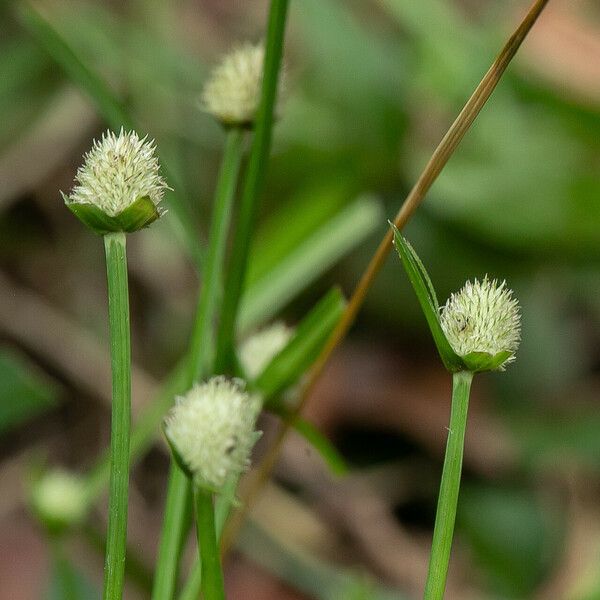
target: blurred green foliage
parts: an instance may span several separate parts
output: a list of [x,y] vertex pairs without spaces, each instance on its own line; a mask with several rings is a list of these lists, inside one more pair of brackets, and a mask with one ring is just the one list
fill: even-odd
[[[501,376],[487,379],[498,414],[510,428],[518,455],[519,485],[472,484],[462,496],[459,535],[480,567],[482,584],[492,597],[528,598],[558,559],[564,525],[540,499],[535,484],[536,472],[558,463],[567,471],[575,464],[600,473],[597,396],[598,335],[600,315],[600,105],[584,101],[546,79],[518,58],[409,226],[407,234],[427,266],[442,301],[467,278],[487,273],[510,281],[523,305],[523,342],[517,363]],[[495,55],[511,25],[507,3],[491,0],[478,6],[474,17],[457,2],[394,0],[303,0],[291,3],[288,54],[290,81],[285,108],[276,131],[261,224],[252,255],[241,325],[244,332],[286,310],[294,316],[316,301],[334,280],[351,287],[430,152]],[[14,2],[1,5],[0,70],[0,166],[30,136],[35,137],[74,85],[99,114],[94,129],[130,122],[157,139],[172,188],[169,224],[179,235],[180,245],[173,251],[168,227],[158,230],[171,252],[199,261],[203,251],[194,231],[206,229],[222,134],[197,105],[207,66],[216,58],[180,33],[173,5],[160,1],[113,7],[107,3],[56,3],[40,12],[51,28]],[[435,358],[425,322],[395,259],[378,278],[359,324],[359,334],[377,326],[393,341]],[[0,431],[4,431],[54,405],[56,388],[8,351],[0,353]],[[325,598],[383,598],[336,574],[325,583],[298,558],[273,569],[301,588]],[[0,208],[45,185],[48,176],[36,162],[24,160],[14,178],[30,185],[11,198],[0,190]],[[186,331],[187,318],[160,307],[157,314],[181,319],[173,331]],[[178,347],[182,340],[159,340],[167,347]],[[10,246],[0,238],[0,260]],[[339,597],[341,585],[355,586]],[[65,118],[61,131],[75,126]],[[250,32],[258,38],[262,24]]]
[[57,405],[59,397],[59,387],[44,374],[30,364],[25,359],[6,347],[0,347],[0,434],[4,434],[34,418],[46,413]]

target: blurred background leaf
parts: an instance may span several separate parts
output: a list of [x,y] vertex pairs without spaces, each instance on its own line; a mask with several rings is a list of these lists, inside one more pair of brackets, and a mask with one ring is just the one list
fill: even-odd
[[[523,306],[523,342],[516,363],[505,374],[482,377],[476,384],[465,457],[466,481],[448,598],[519,598],[585,600],[595,599],[600,534],[598,370],[600,363],[600,87],[600,13],[594,0],[551,4],[497,90],[405,232],[431,274],[441,303],[468,278],[486,274],[507,279]],[[57,190],[69,188],[83,152],[121,113],[157,140],[166,177],[175,190],[169,218],[131,240],[130,263],[134,362],[153,382],[163,378],[184,353],[201,275],[197,274],[224,134],[199,107],[200,93],[210,66],[238,40],[262,38],[267,2],[81,2],[45,1],[34,4],[72,54],[65,70],[65,54],[47,46],[52,33],[27,26],[14,17],[28,5],[15,1],[0,5],[0,267],[7,306],[18,289],[34,296],[105,347],[105,286],[99,245],[64,210]],[[276,317],[297,324],[335,284],[348,295],[422,165],[522,13],[526,3],[513,1],[304,0],[291,3],[287,43],[288,89],[279,120],[250,264],[239,334],[244,335]],[[249,529],[243,542],[285,587],[270,595],[279,598],[418,598],[441,465],[449,388],[419,307],[397,260],[390,260],[378,279],[347,343],[339,350],[309,406],[306,423],[356,466],[343,480],[335,480],[297,435],[288,443],[275,478],[307,512],[331,525],[327,543],[295,526],[302,543],[291,553]],[[45,444],[49,459],[84,471],[105,448],[108,414],[101,395],[74,377],[69,365],[48,355],[48,338],[68,349],[74,339],[52,328],[37,338],[0,313],[0,429],[0,477],[6,481],[0,532],[28,531],[17,493],[23,451]],[[163,498],[165,461],[159,444],[139,464],[134,474],[132,538],[150,565]],[[97,356],[75,357],[101,373]],[[236,554],[231,563],[231,585],[240,580]],[[24,565],[34,564],[35,554],[28,546]],[[16,570],[6,566],[0,575],[3,582]],[[290,507],[273,502],[272,515]],[[261,596],[255,579],[246,588]]]
[[24,358],[8,348],[0,346],[0,434],[4,434],[8,431],[25,423],[29,420],[40,416],[54,408],[57,404],[59,397],[59,387],[44,374],[30,364]]

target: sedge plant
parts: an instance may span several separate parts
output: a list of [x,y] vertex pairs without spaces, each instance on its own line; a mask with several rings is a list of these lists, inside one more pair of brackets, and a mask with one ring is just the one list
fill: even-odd
[[[501,50],[434,151],[394,218],[394,226],[401,230],[411,218],[475,121],[480,112],[488,101],[501,78],[547,5],[549,0],[535,0]],[[371,287],[387,258],[392,247],[393,232],[390,228],[383,238],[365,269],[352,294],[342,317],[334,328],[306,377],[299,394],[299,399],[293,411],[294,416],[301,415],[329,359],[350,330],[362,306]],[[278,432],[248,485],[239,511],[235,519],[231,519],[223,536],[223,550],[227,552],[238,534],[247,512],[268,480],[290,431],[292,419],[281,424]]]
[[[277,94],[288,0],[272,0],[266,44],[241,46],[225,58],[205,87],[201,106],[222,124],[227,136],[215,197],[208,249],[203,266],[203,282],[181,387],[190,391],[179,397],[165,422],[164,431],[173,455],[153,591],[153,600],[174,598],[181,552],[190,526],[192,509],[196,516],[203,597],[207,599],[225,598],[218,543],[226,511],[215,510],[216,499],[233,499],[240,474],[248,467],[250,451],[257,437],[254,426],[263,400],[247,391],[242,381],[218,376],[197,384],[217,372],[230,373],[242,364],[251,381],[265,366],[251,367],[249,361],[257,354],[250,344],[235,354],[236,326],[257,209],[270,147],[273,119],[277,109]],[[127,490],[130,448],[130,346],[125,235],[153,223],[161,214],[160,201],[167,186],[159,174],[153,144],[133,133],[107,134],[93,148],[77,175],[77,185],[65,201],[70,210],[92,230],[104,236],[107,263],[113,380],[113,405],[110,456],[110,491],[104,598],[122,598],[127,516]],[[513,360],[519,339],[518,305],[505,285],[486,279],[469,283],[440,309],[432,284],[415,252],[396,230],[392,235],[419,298],[444,363],[453,376],[452,412],[425,599],[443,598],[456,513],[469,393],[474,372],[502,369]],[[545,3],[538,0],[537,9],[514,36],[459,117],[395,221],[402,226],[413,213],[485,102]],[[311,383],[351,323],[391,244],[386,237],[346,313],[311,373]],[[244,184],[226,281],[224,275],[225,250],[246,134],[253,133],[252,148]],[[284,344],[290,334],[282,328],[277,344]]]
[[428,571],[423,600],[441,600],[444,595],[452,544],[460,484],[470,390],[474,374],[485,371],[503,370],[513,361],[520,342],[520,311],[518,303],[504,281],[490,280],[487,276],[481,281],[467,282],[461,290],[451,295],[444,306],[440,307],[433,284],[416,252],[392,224],[395,246],[414,289],[443,363],[452,376],[452,397],[446,449],[438,500]]
[[225,596],[218,544],[218,533],[215,521],[214,496],[225,493],[229,490],[228,481],[237,482],[241,473],[248,468],[250,452],[261,433],[255,432],[255,423],[262,404],[260,396],[248,393],[242,380],[217,376],[202,384],[197,384],[185,395],[177,398],[176,403],[165,420],[164,432],[172,451],[174,459],[188,478],[193,488],[194,505],[197,524],[198,544],[201,562],[201,587],[204,600],[222,600]]
[[167,185],[160,175],[154,143],[132,131],[126,133],[122,128],[120,133],[106,132],[85,156],[84,163],[77,172],[73,189],[69,196],[63,195],[66,206],[90,229],[103,237],[106,257],[112,379],[112,402],[110,459],[109,511],[103,594],[104,600],[121,600],[123,592],[127,529],[131,411],[131,364],[130,325],[126,247],[126,235],[149,225],[162,215],[160,204]]
[[[270,140],[271,124],[277,100],[277,89],[283,32],[283,23],[279,17],[270,28],[266,48],[261,44],[243,44],[224,57],[205,85],[201,101],[202,108],[216,119],[223,127],[227,134],[224,156],[216,191],[202,293],[200,297],[191,345],[187,388],[214,371],[216,365],[223,363],[224,350],[215,354],[212,328],[218,316],[217,302],[223,286],[222,275],[225,250],[234,197],[243,150],[244,135],[245,131],[254,131],[255,138],[250,159],[249,174],[257,171],[257,144],[261,151],[259,168],[264,160],[265,134]],[[172,461],[167,490],[167,498],[152,598],[156,600],[172,598],[175,591],[179,567],[179,560],[189,526],[190,481],[179,467],[177,461]],[[214,510],[209,502],[195,506],[205,521],[215,517],[203,513]],[[275,65],[263,76],[265,62],[272,64],[274,51],[276,55]],[[233,324],[235,320],[227,319],[221,310],[221,321]],[[237,303],[229,313],[234,318],[238,308]],[[239,253],[234,249],[232,255],[234,262]],[[281,2],[275,0],[273,12]],[[224,300],[227,306],[229,291]],[[267,120],[269,125],[267,134],[265,130]],[[240,237],[237,231],[235,241]]]

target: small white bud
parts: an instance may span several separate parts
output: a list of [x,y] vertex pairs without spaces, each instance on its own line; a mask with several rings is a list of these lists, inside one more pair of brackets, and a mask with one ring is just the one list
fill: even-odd
[[263,73],[264,49],[262,44],[255,45],[246,43],[235,49],[224,57],[222,61],[215,69],[205,85],[202,96],[202,103],[204,110],[211,114],[225,126],[249,127],[253,125],[259,105]]
[[80,476],[61,469],[56,469],[45,472],[33,485],[30,498],[32,509],[41,521],[51,530],[58,531],[79,524],[84,520],[88,507],[88,499],[84,481]]
[[[110,131],[105,132],[100,141],[94,140],[92,149],[84,155],[84,163],[78,170],[75,177],[75,184],[69,196],[63,195],[67,207],[92,228],[102,233],[106,230],[115,231],[121,230],[132,231],[147,225],[162,214],[161,203],[165,189],[169,189],[166,183],[160,175],[155,143],[146,137],[140,138],[135,131],[125,132],[122,128],[118,135]],[[95,214],[97,218],[90,223],[90,214]],[[126,214],[123,223],[119,222],[119,217]],[[98,210],[102,221],[98,223]],[[133,214],[127,213],[128,209],[134,210]]]
[[245,391],[244,382],[236,379],[230,380],[222,376],[217,376],[204,383],[196,385],[183,396],[177,398],[175,405],[165,419],[164,432],[177,458],[182,465],[193,477],[196,485],[217,492],[221,490],[229,476],[243,472],[249,467],[251,450],[260,434],[255,431],[255,425],[261,406],[260,398]]
[[279,321],[260,330],[245,340],[241,345],[239,352],[239,358],[245,373],[250,379],[254,379],[261,374],[264,369],[270,362],[287,344],[293,333],[293,329]]
[[509,354],[494,368],[500,368],[513,361],[520,342],[520,312],[518,302],[513,296],[512,290],[508,289],[505,281],[499,284],[495,279],[491,281],[486,277],[481,281],[475,280],[472,284],[469,280],[460,291],[451,295],[446,304],[441,310],[440,320],[442,328],[451,346],[459,356],[464,357],[472,353],[484,353],[494,357],[500,354]]

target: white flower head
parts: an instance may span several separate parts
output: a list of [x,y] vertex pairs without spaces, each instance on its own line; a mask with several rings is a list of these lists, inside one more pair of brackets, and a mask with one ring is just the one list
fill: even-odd
[[52,529],[60,529],[81,523],[85,517],[88,508],[87,495],[84,480],[79,476],[62,469],[53,469],[45,473],[34,483],[31,493],[31,506],[42,522]]
[[484,353],[493,356],[506,353],[509,355],[497,366],[500,368],[513,361],[520,342],[520,324],[521,318],[518,302],[513,296],[512,290],[508,289],[505,281],[489,280],[487,276],[481,282],[476,279],[472,284],[469,280],[460,291],[451,295],[446,304],[441,310],[440,320],[442,328],[451,346],[459,356],[464,357],[472,353]]
[[94,140],[92,149],[84,155],[84,163],[78,170],[75,177],[75,184],[69,196],[63,195],[65,202],[69,208],[82,205],[96,207],[109,218],[117,217],[141,199],[150,200],[149,208],[156,213],[155,219],[162,213],[160,206],[165,189],[169,189],[159,172],[159,165],[154,141],[148,140],[147,136],[140,138],[135,131],[127,132],[121,129],[118,135],[111,131],[105,132],[100,140]]
[[179,461],[193,477],[196,485],[217,492],[221,490],[229,476],[243,472],[249,467],[251,450],[260,434],[255,431],[255,425],[261,406],[260,397],[247,392],[243,381],[236,379],[231,380],[221,376],[217,376],[202,384],[197,384],[183,396],[177,398],[175,405],[165,419],[164,432]]
[[239,352],[240,361],[245,372],[250,379],[254,379],[261,374],[264,369],[269,363],[286,345],[293,334],[293,328],[288,327],[283,322],[278,321],[260,330],[245,340],[241,345]]
[[239,46],[225,56],[221,62],[213,71],[204,88],[202,95],[202,103],[204,110],[211,114],[225,126],[252,126],[259,106],[262,80],[263,76],[264,48],[262,43],[256,45],[246,43]]

